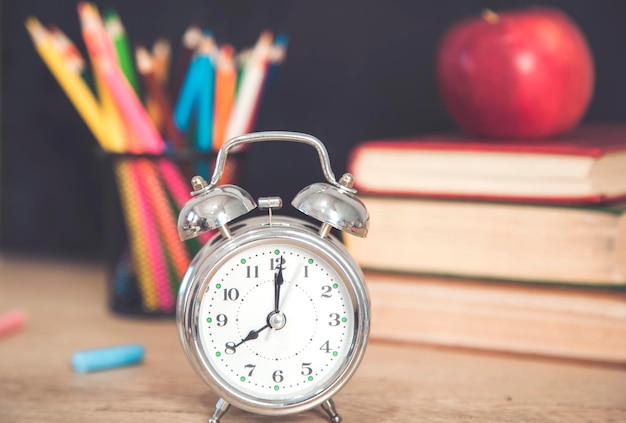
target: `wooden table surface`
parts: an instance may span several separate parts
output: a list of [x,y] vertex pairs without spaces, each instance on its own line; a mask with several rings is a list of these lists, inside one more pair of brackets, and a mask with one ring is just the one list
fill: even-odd
[[[99,264],[46,262],[0,256],[0,313],[14,307],[26,311],[28,321],[23,330],[0,339],[0,422],[90,422],[150,422],[205,423],[212,412],[216,397],[193,372],[180,347],[174,322],[170,320],[141,320],[115,316],[109,312],[105,303],[106,290],[105,269]],[[377,421],[384,422],[441,422],[458,421],[495,422],[626,422],[626,369],[544,359],[413,346],[370,343],[364,361],[352,380],[334,399],[345,422]],[[146,347],[145,361],[137,366],[86,374],[75,374],[69,365],[73,351],[136,342]],[[231,408],[221,422],[325,422],[327,417],[319,409],[280,418],[256,416]]]

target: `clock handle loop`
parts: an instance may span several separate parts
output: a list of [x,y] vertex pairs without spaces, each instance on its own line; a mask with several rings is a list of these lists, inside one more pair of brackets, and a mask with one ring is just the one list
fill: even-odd
[[242,188],[234,185],[217,185],[222,176],[228,152],[246,144],[268,141],[282,141],[303,143],[314,147],[318,153],[323,173],[328,183],[315,183],[301,190],[293,199],[292,205],[303,213],[318,220],[323,223],[320,232],[321,237],[327,236],[331,227],[361,237],[366,237],[369,224],[369,215],[364,205],[355,195],[356,191],[353,187],[353,176],[345,173],[338,182],[332,171],[328,154],[324,145],[319,139],[307,134],[282,131],[268,131],[242,135],[228,140],[218,152],[214,171],[210,183],[199,177],[192,178],[193,198],[184,205],[180,212],[178,222],[178,232],[181,240],[187,240],[214,229],[219,229],[225,237],[230,237],[227,223],[253,210],[257,205],[248,192]]
[[301,143],[307,144],[313,147],[317,151],[320,161],[323,173],[327,181],[334,186],[352,193],[356,193],[355,189],[343,186],[336,180],[331,167],[328,153],[323,143],[317,138],[311,135],[302,133],[285,131],[267,131],[245,134],[226,141],[219,151],[216,159],[214,171],[208,186],[209,189],[217,185],[223,173],[228,152],[244,145],[253,143],[271,141],[281,141]]
[[367,234],[369,223],[369,216],[364,204],[355,196],[356,191],[353,187],[353,178],[351,174],[345,174],[337,181],[332,170],[328,153],[323,143],[315,137],[304,133],[281,131],[269,131],[246,134],[230,139],[223,145],[218,154],[214,171],[209,187],[214,186],[218,183],[222,175],[228,152],[245,144],[268,141],[282,141],[302,143],[312,146],[317,152],[320,160],[322,171],[328,183],[319,183],[313,184],[300,191],[292,201],[292,205],[301,212],[324,223],[319,234],[326,237],[331,227],[364,238]]

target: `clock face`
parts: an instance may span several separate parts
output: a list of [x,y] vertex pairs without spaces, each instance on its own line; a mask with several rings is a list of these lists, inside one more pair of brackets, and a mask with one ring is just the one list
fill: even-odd
[[210,276],[206,290],[202,295],[198,316],[198,332],[204,360],[222,385],[251,398],[267,401],[292,401],[309,398],[331,384],[345,368],[349,357],[353,352],[356,326],[354,300],[350,286],[341,273],[326,256],[312,251],[304,245],[283,240],[265,240],[251,243],[228,256]]

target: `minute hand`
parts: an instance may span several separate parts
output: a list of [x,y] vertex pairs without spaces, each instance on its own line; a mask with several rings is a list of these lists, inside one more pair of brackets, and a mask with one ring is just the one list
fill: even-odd
[[[274,294],[275,306],[274,311],[275,313],[279,313],[279,307],[280,295],[281,287],[284,282],[282,271],[282,264],[279,266],[274,278],[274,286],[275,290]],[[282,263],[282,256],[280,262]]]

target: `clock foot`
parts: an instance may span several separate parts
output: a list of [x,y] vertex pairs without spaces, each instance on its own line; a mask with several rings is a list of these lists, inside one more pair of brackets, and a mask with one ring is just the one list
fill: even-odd
[[325,412],[329,415],[331,423],[340,423],[342,420],[341,416],[337,413],[334,403],[332,399],[329,399],[321,404],[321,406]]
[[230,406],[230,404],[224,400],[220,398],[217,402],[215,406],[215,410],[212,416],[208,421],[208,423],[218,423],[220,422],[220,418],[227,412]]

